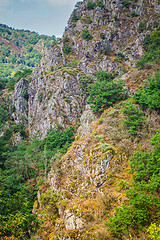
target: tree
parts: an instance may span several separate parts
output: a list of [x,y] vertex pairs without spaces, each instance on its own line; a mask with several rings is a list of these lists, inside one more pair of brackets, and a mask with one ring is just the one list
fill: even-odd
[[137,134],[138,131],[141,127],[142,122],[145,120],[144,114],[142,110],[138,109],[138,107],[136,107],[131,101],[127,101],[123,103],[123,107],[122,111],[124,115],[124,116],[128,117],[123,121],[123,123],[126,127],[128,129],[127,131],[133,135],[133,136]]
[[149,81],[146,87],[141,90],[139,90],[134,94],[134,98],[138,104],[139,103],[141,105],[142,109],[144,109],[148,107],[151,111],[154,110],[160,110],[160,74],[156,73],[155,75],[155,79],[151,78],[147,80]]
[[93,39],[93,37],[89,32],[87,29],[83,29],[81,34],[82,38],[88,41]]
[[91,107],[94,110],[92,111],[97,111],[101,112],[105,109],[111,106],[113,106],[114,103],[125,98],[126,96],[126,90],[124,89],[124,85],[120,79],[117,83],[112,81],[112,79],[107,79],[101,81],[97,80],[93,86],[91,86],[91,89],[89,93],[89,98],[88,96],[87,102],[90,104],[92,104]]

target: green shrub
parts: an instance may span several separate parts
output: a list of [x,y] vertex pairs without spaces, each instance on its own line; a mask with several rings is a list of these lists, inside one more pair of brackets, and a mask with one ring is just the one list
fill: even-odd
[[67,36],[66,35],[63,39],[64,43],[69,42],[69,37]]
[[92,21],[89,17],[88,22],[89,25],[90,23],[91,25]]
[[22,91],[21,96],[22,97],[26,99],[27,102],[29,97],[28,92],[28,87],[24,87]]
[[141,33],[146,29],[146,24],[144,22],[140,22],[139,25],[138,32]]
[[90,104],[92,104],[91,107],[94,110],[92,111],[97,111],[101,112],[105,109],[111,106],[113,106],[114,103],[125,98],[126,94],[126,90],[124,88],[124,84],[120,80],[116,83],[111,80],[107,79],[108,80],[101,80],[103,81],[97,80],[93,86],[91,86],[91,89],[89,93],[89,98],[88,96],[87,102]]
[[102,70],[100,70],[95,73],[96,78],[100,81],[107,81],[105,82],[110,81],[115,77],[112,75],[112,74]]
[[63,49],[64,54],[66,55],[70,55],[72,51],[72,47],[67,44],[66,44]]
[[110,55],[111,51],[110,45],[108,44],[109,45],[103,44],[100,49],[99,52],[100,54],[109,55]]
[[151,223],[150,227],[147,229],[148,234],[149,232],[149,237],[153,240],[160,240],[160,225],[156,225],[156,223]]
[[140,15],[138,14],[134,11],[132,12],[131,13],[131,17],[136,17]]
[[136,62],[136,67],[141,68],[143,68],[148,65],[145,64],[149,62],[154,62],[158,64],[160,63],[160,27],[158,27],[155,32],[154,31],[151,35],[147,34],[143,41],[143,45],[145,50],[147,51],[142,57],[139,61]]
[[143,47],[145,51],[148,51],[149,46],[151,43],[151,35],[150,34],[146,34],[146,35],[143,40]]
[[100,38],[104,40],[105,38],[105,33],[101,32],[100,34]]
[[9,119],[9,115],[7,110],[4,110],[0,105],[0,126],[1,128],[4,123],[5,125],[5,122]]
[[159,26],[159,23],[156,21],[155,20],[153,25],[155,29],[156,28]]
[[74,10],[72,16],[71,20],[73,23],[77,22],[80,18],[77,14],[76,10]]
[[156,31],[151,34],[151,41],[149,46],[149,50],[153,50],[151,49],[156,50],[160,50],[160,25],[156,30]]
[[123,53],[119,51],[120,52],[118,52],[115,54],[118,59],[121,60],[125,59],[125,57]]
[[89,3],[88,1],[86,8],[89,10],[93,10],[95,8],[96,4],[94,2],[90,1]]
[[124,0],[123,3],[123,7],[128,9],[130,6],[131,5],[130,0]]
[[60,195],[59,195],[53,191],[52,190],[48,190],[48,191],[40,196],[40,201],[42,205],[45,209],[45,211],[47,215],[54,225],[56,218],[60,217],[59,216],[58,211],[58,203],[61,199]]
[[103,2],[104,1],[101,0],[97,1],[97,6],[101,8],[105,7],[104,6]]
[[126,127],[127,128],[129,133],[130,133],[134,136],[135,134],[136,136],[138,131],[141,127],[142,123],[143,122],[145,118],[144,119],[144,115],[143,111],[142,111],[135,106],[131,101],[127,101],[123,103],[123,107],[122,111],[125,117],[126,115],[127,119],[124,120],[123,123]]
[[70,146],[74,139],[73,137],[74,131],[74,127],[70,127],[68,128],[64,131],[61,130],[61,126],[60,125],[56,125],[55,128],[48,130],[47,135],[42,141],[41,144],[43,147],[46,146],[46,149],[51,150],[52,150],[54,154],[58,152],[63,153],[61,154],[66,153],[66,152],[69,146]]
[[160,110],[160,74],[156,73],[155,75],[155,79],[151,78],[152,79],[148,79],[149,81],[148,85],[144,88],[142,90],[138,90],[134,95],[134,99],[137,100],[135,101],[141,105],[142,109],[145,109],[147,107],[151,110]]
[[79,62],[79,60],[73,59],[72,60],[68,65],[67,63],[67,67],[77,67]]
[[93,37],[89,32],[87,29],[83,29],[81,34],[82,38],[88,41],[93,39]]
[[83,97],[84,96],[88,96],[92,85],[94,81],[94,77],[91,75],[84,75],[84,74],[80,76],[79,79],[79,86],[82,92]]
[[160,140],[160,130],[158,130],[156,134],[151,141],[154,146],[155,144],[155,149],[149,153],[145,152],[134,152],[130,160],[131,162],[131,168],[133,175],[133,186],[127,191],[128,203],[127,204],[115,209],[115,213],[106,224],[110,229],[111,232],[117,237],[121,239],[123,238],[122,236],[128,232],[129,233],[133,231],[137,233],[141,230],[143,230],[153,222],[156,221],[158,216],[157,213],[159,210],[160,205],[158,197],[159,196],[160,180],[160,175],[159,148],[157,148],[157,144]]

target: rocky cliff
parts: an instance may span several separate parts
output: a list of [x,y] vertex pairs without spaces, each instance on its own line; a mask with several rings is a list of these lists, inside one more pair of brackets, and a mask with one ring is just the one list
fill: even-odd
[[[40,132],[43,138],[46,134],[47,130],[59,123],[64,127],[72,122],[75,123],[84,108],[84,103],[79,89],[78,80],[81,73],[89,74],[93,74],[98,70],[103,70],[116,74],[120,76],[127,72],[143,54],[143,39],[146,34],[154,30],[157,25],[159,10],[158,1],[130,1],[127,5],[125,1],[93,1],[94,5],[91,9],[87,7],[89,0],[77,4],[68,22],[68,25],[60,42],[49,49],[45,48],[43,51],[43,56],[40,65],[33,71],[33,77],[28,89],[29,99],[28,103],[29,129],[30,135]],[[83,31],[88,34],[84,36]],[[90,40],[86,37],[91,36]]]
[[[121,113],[122,103],[118,103],[114,108],[107,109],[101,117],[95,116],[86,103],[79,87],[79,77],[83,74],[90,74],[94,75],[97,70],[103,70],[113,73],[116,78],[121,77],[128,88],[128,93],[131,97],[138,85],[141,85],[146,78],[154,75],[154,69],[142,70],[134,69],[135,63],[143,54],[143,40],[146,34],[155,30],[159,20],[160,6],[158,1],[130,1],[114,0],[92,1],[92,8],[87,4],[91,1],[87,0],[77,4],[71,16],[61,41],[50,49],[45,48],[40,65],[34,69],[32,80],[28,86],[28,108],[23,106],[26,104],[24,98],[21,102],[21,97],[18,92],[24,80],[18,83],[14,95],[16,110],[14,116],[15,120],[20,122],[24,115],[19,116],[19,111],[27,112],[30,136],[38,134],[42,139],[46,136],[47,130],[59,124],[63,127],[76,124],[80,116],[80,126],[77,132],[75,141],[63,157],[57,157],[46,182],[38,192],[38,199],[34,207],[34,212],[45,217],[45,222],[40,229],[36,239],[57,239],[61,240],[82,239],[116,239],[107,232],[104,224],[107,214],[114,215],[114,206],[120,206],[127,201],[125,192],[133,183],[129,172],[128,157],[135,149],[150,149],[148,139],[152,137],[159,125],[159,116],[155,113],[147,113],[147,124],[142,126],[141,140],[129,138],[122,124],[124,117]],[[44,198],[48,198],[48,206],[44,205]],[[139,235],[136,239],[146,239]],[[128,235],[122,239],[129,239]],[[145,130],[148,134],[146,139]]]

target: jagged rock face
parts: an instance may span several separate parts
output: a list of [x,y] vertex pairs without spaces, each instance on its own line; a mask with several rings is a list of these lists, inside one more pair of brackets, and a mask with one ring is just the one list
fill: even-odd
[[78,70],[70,71],[70,69],[64,69],[64,71],[56,71],[45,75],[44,72],[36,70],[34,72],[32,81],[29,85],[29,127],[30,135],[34,135],[39,133],[42,139],[46,134],[48,129],[53,128],[56,124],[60,124],[63,128],[64,126],[74,124],[77,120],[80,114],[83,107],[83,100],[80,95],[81,93],[78,86],[78,74],[79,74]]
[[28,88],[28,81],[23,78],[15,85],[15,90],[12,96],[14,107],[15,105],[15,110],[12,116],[14,120],[17,124],[20,123],[24,125],[26,125],[27,121],[28,121],[28,103],[26,98],[24,97],[23,96],[23,91],[25,90],[27,94]]
[[78,230],[83,229],[84,225],[84,224],[81,218],[77,216],[73,213],[68,210],[66,210],[65,213],[64,217],[64,221],[66,229],[67,230]]
[[[151,31],[147,28],[151,25],[154,30],[154,23],[159,6],[158,1],[154,1],[152,8],[150,1],[138,1],[136,5],[133,0],[128,10],[124,8],[122,0],[103,0],[104,7],[96,7],[92,10],[87,9],[87,4],[89,0],[80,3],[75,10],[80,19],[76,22],[72,21],[73,12],[68,22],[68,26],[61,41],[57,44],[49,49],[44,48],[42,60],[40,64],[33,74],[33,79],[29,86],[29,131],[31,136],[39,132],[42,138],[46,135],[48,129],[53,128],[56,124],[60,124],[64,127],[68,124],[76,121],[83,108],[83,104],[78,85],[78,74],[82,71],[87,74],[93,74],[98,70],[103,70],[121,75],[128,70],[129,66],[134,66],[135,62],[143,55],[143,37]],[[73,74],[66,70],[62,69],[75,60],[77,60],[79,73]],[[88,41],[82,38],[82,30],[87,28],[93,38]],[[71,55],[65,55],[63,50],[67,43],[72,49]],[[141,34],[138,30],[140,21],[146,23],[146,28]],[[116,56],[117,52],[123,52],[123,66]],[[136,17],[131,17],[132,12],[139,15]],[[65,37],[69,38],[66,43]],[[98,1],[94,0],[95,4]]]
[[[87,9],[88,0],[83,2],[75,9],[76,15],[81,18],[75,22],[72,20],[74,12],[72,13],[69,19],[67,28],[61,41],[55,46],[53,46],[50,50],[44,49],[40,66],[41,70],[50,70],[51,68],[56,69],[64,64],[70,63],[73,57],[80,61],[79,62],[78,67],[87,74],[92,74],[99,70],[104,70],[108,72],[116,72],[120,63],[113,56],[117,52],[123,52],[125,63],[129,66],[134,66],[135,62],[143,55],[143,39],[147,32],[148,34],[154,27],[154,22],[157,21],[157,14],[160,10],[160,6],[158,0],[152,1],[139,1],[135,4],[132,0],[129,8],[125,8],[122,0],[103,0],[104,7],[99,7],[97,6],[92,10]],[[82,38],[81,34],[83,29],[88,29],[93,38],[92,40],[88,41]],[[63,49],[66,44],[72,47],[73,56],[72,58],[64,55]],[[146,23],[146,28],[141,32],[138,31],[140,22]],[[69,43],[64,41],[65,36],[69,37]],[[133,13],[138,15],[136,17],[132,16]],[[92,1],[97,3],[97,0]],[[109,55],[111,50],[111,56]]]
[[81,136],[82,137],[87,136],[85,135],[89,135],[90,132],[91,134],[91,130],[89,126],[92,121],[96,120],[96,117],[92,110],[91,110],[89,105],[86,105],[85,108],[85,110],[82,115],[80,119],[80,123],[81,123],[80,127],[78,129],[77,134]]
[[[138,60],[143,54],[143,39],[146,34],[150,31],[148,27],[150,26],[154,28],[153,24],[156,19],[157,14],[157,10],[160,6],[156,0],[153,4],[154,8],[151,8],[151,3],[148,1],[140,1],[135,5],[131,5],[128,10],[123,7],[123,1],[109,1],[103,0],[104,8],[97,7],[93,10],[89,10],[86,8],[88,1],[86,1],[79,6],[76,10],[77,15],[82,17],[75,23],[73,23],[72,18],[72,14],[69,20],[68,28],[65,34],[71,37],[71,44],[73,41],[74,45],[73,46],[74,52],[80,60],[79,67],[83,69],[87,73],[93,72],[99,69],[102,69],[110,72],[116,69],[118,64],[109,57],[105,56],[106,57],[100,56],[104,49],[108,49],[107,41],[110,48],[115,52],[123,51],[126,60],[125,61],[129,66],[134,65],[134,62]],[[87,28],[93,37],[91,41],[82,40],[81,35],[81,31]],[[146,23],[146,28],[143,32],[139,33],[138,30],[140,21]],[[133,12],[138,15],[136,17],[130,17]],[[103,33],[104,39],[101,39],[99,35]],[[89,18],[92,21],[89,25],[88,23]],[[86,67],[84,68],[84,64]]]

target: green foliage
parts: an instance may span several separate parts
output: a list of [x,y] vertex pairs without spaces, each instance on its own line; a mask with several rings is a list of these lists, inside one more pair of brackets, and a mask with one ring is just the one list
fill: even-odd
[[29,31],[27,30],[17,30],[13,28],[8,27],[7,25],[1,24],[0,25],[0,37],[4,38],[8,42],[8,46],[5,45],[5,41],[1,41],[0,46],[0,65],[1,77],[8,77],[10,78],[13,71],[23,70],[27,67],[33,67],[37,64],[39,64],[41,57],[40,48],[41,50],[41,45],[40,40],[43,39],[43,42],[45,46],[51,46],[56,40],[55,36],[53,35],[52,37],[44,35],[39,35],[38,33]]
[[113,150],[113,148],[110,144],[104,143],[103,142],[100,146],[100,148],[102,152],[103,153],[104,153],[109,150]]
[[68,65],[67,63],[67,67],[77,67],[79,62],[79,60],[73,59],[72,60]]
[[[0,194],[0,238],[15,236],[19,239],[30,239],[37,229],[38,225],[37,215],[32,214],[33,204],[37,195],[36,180],[37,177],[46,177],[50,167],[50,161],[56,153],[64,154],[73,141],[73,127],[68,128],[64,131],[62,131],[59,125],[49,131],[46,137],[42,140],[35,139],[30,143],[22,141],[17,145],[13,145],[10,139],[14,133],[23,131],[23,127],[20,125],[13,125],[10,130],[7,130],[0,139]],[[59,201],[60,197],[52,192],[53,193],[48,192],[41,196],[42,203],[44,207],[47,207],[46,213],[53,223],[58,214],[57,201]],[[4,110],[3,115],[4,117]]]
[[100,38],[104,40],[105,38],[105,33],[101,32],[100,34]]
[[91,1],[90,0],[87,4],[86,8],[89,10],[93,10],[96,6],[96,3],[95,3]]
[[110,45],[109,44],[105,45],[107,44],[102,44],[102,46],[100,48],[99,53],[102,54],[106,55],[110,55],[111,51]]
[[148,51],[149,46],[151,43],[151,35],[150,34],[146,34],[146,35],[143,40],[143,47],[145,51]]
[[[11,117],[12,114],[15,110],[15,108],[11,99],[10,96],[7,95],[2,98],[4,99],[1,99],[0,103],[0,107],[2,108],[1,110],[2,118],[6,119],[5,120],[5,122],[7,118],[7,120],[12,118]],[[1,118],[1,123],[4,123],[2,119]],[[3,108],[3,112],[2,110]]]
[[153,26],[154,24],[154,28],[157,28],[159,25],[160,24],[156,21],[155,20]]
[[129,8],[131,4],[130,0],[124,0],[123,3],[123,7],[128,9]]
[[83,29],[81,34],[82,38],[88,41],[93,39],[93,37],[89,32],[87,29]]
[[144,22],[140,22],[139,25],[138,32],[141,33],[146,29],[146,24]]
[[123,123],[126,127],[127,128],[129,133],[130,133],[134,136],[135,134],[136,136],[139,129],[140,129],[143,121],[145,120],[143,111],[142,111],[136,107],[131,101],[127,101],[123,103],[123,107],[122,111],[125,117],[126,115],[127,119],[124,120]]
[[0,90],[5,89],[7,81],[9,81],[5,78],[0,78]]
[[7,111],[5,110],[0,106],[0,127],[2,127],[5,122],[9,119],[9,115]]
[[121,61],[121,60],[125,59],[125,57],[123,53],[119,51],[120,52],[118,52],[115,54],[117,58],[117,59]]
[[148,62],[156,62],[158,65],[160,61],[160,25],[156,30],[156,31],[151,34],[152,35],[147,34],[143,41],[143,45],[145,50],[147,51],[142,57],[139,61],[136,62],[136,67],[140,68],[144,68]]
[[150,227],[147,229],[148,234],[149,232],[149,237],[153,240],[160,240],[160,224],[159,226],[157,225],[155,224],[157,223],[151,223]]
[[98,0],[100,1],[96,1],[98,2],[96,3],[98,7],[103,8],[104,6],[103,1],[102,0]]
[[32,71],[31,69],[25,69],[24,71],[20,71],[16,72],[13,78],[9,79],[6,85],[6,86],[8,89],[9,90],[14,90],[15,84],[22,78],[26,78],[31,75]]
[[140,15],[138,14],[134,11],[132,12],[131,13],[131,17],[136,17]]
[[[126,90],[124,88],[123,82],[119,80],[117,83],[112,81],[112,79],[108,79],[108,78],[104,80],[100,80],[98,79],[92,87],[91,85],[91,88],[87,102],[93,106],[91,106],[93,110],[93,111],[97,111],[101,112],[105,109],[111,106],[113,106],[114,103],[125,98],[126,94]],[[97,75],[99,75],[98,72]]]
[[91,75],[84,75],[84,74],[80,76],[79,79],[79,86],[82,92],[83,97],[84,96],[88,96],[92,85],[94,81],[94,77]]
[[12,126],[11,125],[10,130],[14,133],[18,133],[18,132],[23,136],[25,136],[24,126],[21,124],[16,124]]
[[72,20],[73,23],[77,22],[80,18],[77,14],[76,10],[73,11],[71,22]]
[[[138,231],[144,229],[144,227],[149,226],[152,222],[156,221],[158,216],[157,213],[159,209],[160,205],[158,198],[158,194],[160,185],[160,160],[159,162],[160,153],[159,148],[154,147],[156,148],[149,153],[145,152],[134,152],[131,158],[131,167],[133,175],[133,187],[127,191],[128,203],[127,205],[123,205],[115,210],[115,216],[110,218],[110,221],[105,224],[109,227],[111,232],[117,237],[122,238],[122,235],[132,230],[136,231],[138,234]],[[149,231],[153,239],[157,239],[155,237],[158,232],[157,226],[150,225],[152,226]],[[158,131],[156,135],[156,139],[160,139],[160,131]],[[152,228],[157,230],[153,233]],[[154,140],[152,140],[152,141],[154,145]]]
[[67,128],[65,131],[62,131],[60,125],[58,125],[54,128],[49,130],[47,134],[47,137],[42,140],[42,146],[46,146],[46,149],[51,150],[52,150],[54,154],[58,151],[61,153],[65,153],[66,152],[68,148],[71,144],[73,142],[74,138],[73,139],[74,128],[72,127]]
[[149,46],[149,50],[153,49],[154,50],[160,50],[160,25],[156,30],[156,31],[151,34],[150,39],[151,37],[151,42]]
[[22,91],[21,96],[26,99],[27,102],[29,97],[28,92],[28,88],[26,87],[24,87]]
[[70,55],[72,51],[72,47],[67,44],[66,44],[63,49],[64,54],[66,55]]
[[135,101],[141,105],[142,109],[145,109],[147,107],[151,110],[158,110],[159,112],[160,106],[160,74],[156,73],[155,75],[155,79],[151,78],[147,80],[149,81],[148,84],[142,90],[138,90],[134,95],[134,99],[137,100]]
[[160,149],[160,143],[159,145],[160,141],[160,129],[157,129],[156,133],[153,137],[150,142],[151,145],[157,147],[155,148]]
[[114,77],[112,74],[102,70],[100,70],[95,73],[96,78],[100,81],[111,81]]
[[66,35],[63,39],[64,43],[69,42],[69,37],[67,36]]
[[48,190],[48,191],[40,196],[40,200],[42,205],[45,209],[45,214],[46,212],[47,218],[48,216],[54,225],[56,218],[60,217],[59,216],[58,211],[58,203],[61,199],[60,195],[59,195],[52,190]]

